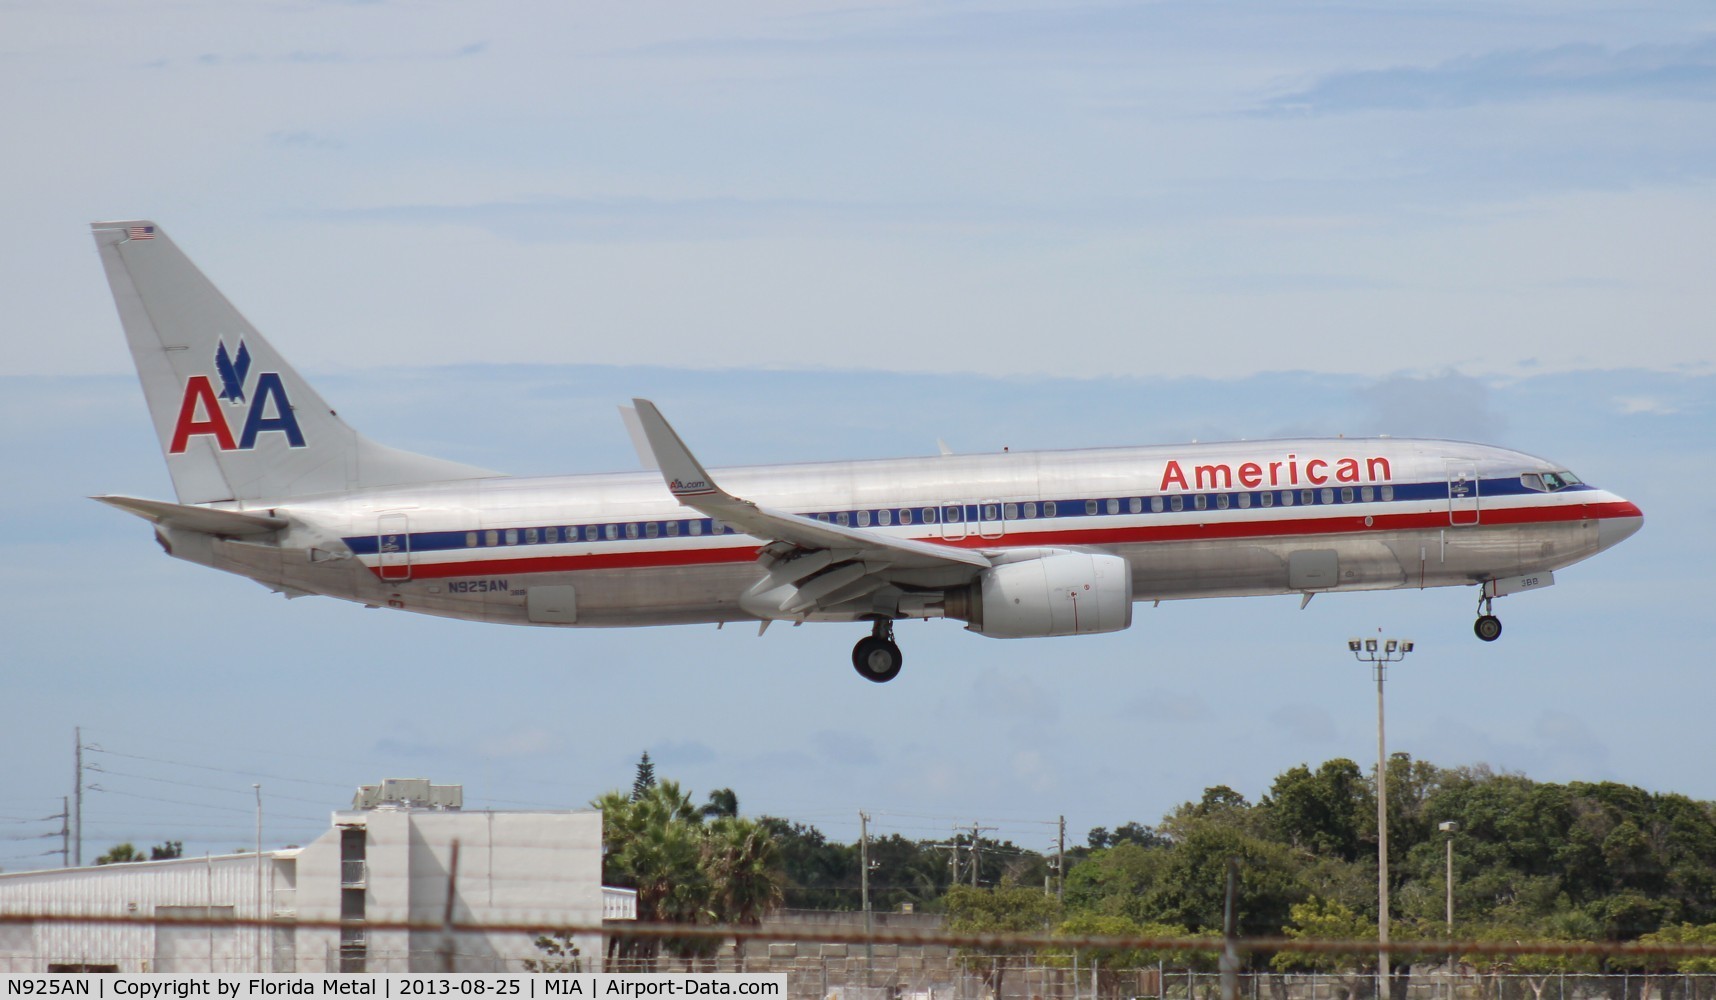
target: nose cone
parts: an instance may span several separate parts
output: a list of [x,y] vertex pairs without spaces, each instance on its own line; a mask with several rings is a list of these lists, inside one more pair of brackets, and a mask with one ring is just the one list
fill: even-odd
[[1605,550],[1632,536],[1642,527],[1643,521],[1642,511],[1633,503],[1628,500],[1615,505],[1614,513],[1605,515],[1598,523],[1598,548]]

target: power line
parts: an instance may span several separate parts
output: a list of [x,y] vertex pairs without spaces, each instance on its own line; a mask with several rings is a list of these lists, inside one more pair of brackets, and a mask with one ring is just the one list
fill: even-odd
[[126,753],[108,750],[94,745],[84,747],[90,752],[172,765],[254,778],[258,777],[288,782],[346,788],[352,787],[347,784],[297,778],[257,771],[233,769]]

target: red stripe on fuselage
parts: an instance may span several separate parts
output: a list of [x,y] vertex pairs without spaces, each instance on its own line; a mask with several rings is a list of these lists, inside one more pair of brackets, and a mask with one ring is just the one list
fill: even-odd
[[[986,538],[974,533],[957,540],[931,536],[917,540],[963,548],[1022,548],[1071,545],[1140,544],[1221,539],[1272,538],[1301,535],[1361,534],[1391,531],[1451,529],[1461,531],[1482,527],[1556,523],[1643,516],[1638,507],[1627,500],[1600,504],[1577,504],[1481,509],[1479,524],[1451,524],[1448,510],[1370,516],[1372,523],[1367,526],[1365,515],[1251,520],[1223,520],[1200,523],[1016,532],[1001,537]],[[578,555],[517,556],[442,563],[413,562],[410,567],[413,580],[654,567],[713,565],[754,561],[760,544],[720,548],[642,550]],[[1028,525],[1032,521],[1011,521],[1008,525]],[[379,577],[381,566],[368,567]]]

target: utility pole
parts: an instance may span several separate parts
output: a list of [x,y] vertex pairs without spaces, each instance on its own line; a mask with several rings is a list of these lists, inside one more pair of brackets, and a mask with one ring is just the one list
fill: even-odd
[[971,848],[970,883],[973,888],[978,887],[980,872],[980,834],[984,831],[993,831],[999,828],[988,826],[979,826],[975,821],[970,828],[972,836]]
[[867,985],[873,964],[872,917],[869,896],[869,878],[870,864],[868,850],[867,813],[860,811],[861,833],[860,841],[861,855],[861,903],[864,920],[866,959],[865,975]]
[[76,807],[74,817],[75,835],[73,861],[73,867],[82,867],[82,827],[81,820],[83,796],[83,766],[81,734],[81,727],[74,727],[74,795]]
[[1057,902],[1064,902],[1065,848],[1065,841],[1066,821],[1064,815],[1060,815],[1058,825],[1058,833],[1056,867],[1057,879],[1056,894]]
[[62,813],[58,816],[62,821],[62,828],[60,832],[62,847],[60,852],[62,860],[61,867],[67,867],[71,859],[70,850],[70,807],[69,798],[62,796]]
[[[268,915],[264,906],[263,895],[262,822],[262,802],[259,783],[252,783],[256,801],[255,886],[255,898],[256,914],[259,921],[265,920]],[[255,929],[254,948],[255,970],[258,974],[262,974],[263,925],[259,922]]]

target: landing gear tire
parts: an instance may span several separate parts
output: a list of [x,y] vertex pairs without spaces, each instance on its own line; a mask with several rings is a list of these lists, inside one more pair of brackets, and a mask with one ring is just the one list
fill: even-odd
[[854,647],[852,656],[853,664],[858,673],[866,679],[876,683],[884,683],[897,677],[901,670],[903,659],[900,649],[893,639],[893,624],[889,619],[878,617],[872,621],[872,634],[858,642]]
[[1498,639],[1502,633],[1503,628],[1499,618],[1493,615],[1486,614],[1478,617],[1474,624],[1474,632],[1479,639],[1489,643]]

